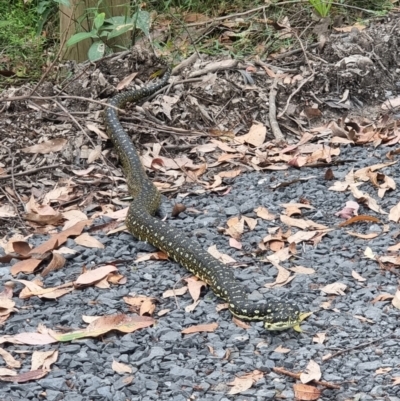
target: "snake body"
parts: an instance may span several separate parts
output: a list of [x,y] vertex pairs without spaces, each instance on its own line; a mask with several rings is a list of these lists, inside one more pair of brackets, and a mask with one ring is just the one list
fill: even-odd
[[208,284],[217,296],[226,301],[232,314],[240,318],[248,320],[263,320],[265,329],[272,330],[283,330],[291,327],[300,331],[301,314],[298,306],[292,302],[268,300],[264,303],[254,303],[248,300],[247,292],[235,278],[232,270],[213,257],[194,240],[186,236],[180,231],[171,227],[154,216],[160,205],[161,200],[159,191],[147,176],[138,154],[131,140],[119,121],[116,108],[123,108],[127,102],[136,102],[154,93],[166,84],[170,76],[170,69],[162,59],[161,62],[167,69],[161,79],[140,89],[133,90],[118,94],[109,100],[108,105],[114,107],[107,107],[104,113],[104,117],[107,134],[112,141],[122,164],[123,170],[126,176],[129,191],[134,199],[130,205],[126,220],[126,224],[131,234],[142,241],[146,241],[164,252],[171,258]]

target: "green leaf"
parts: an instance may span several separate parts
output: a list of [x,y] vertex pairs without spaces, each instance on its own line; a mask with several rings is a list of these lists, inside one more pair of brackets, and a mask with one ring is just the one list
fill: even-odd
[[105,45],[104,43],[100,41],[96,41],[96,42],[92,44],[88,51],[88,57],[90,61],[94,61],[99,59],[103,57],[105,53]]
[[149,37],[150,23],[151,19],[150,18],[150,14],[146,11],[140,10],[134,14],[132,18],[136,23],[136,28],[140,29],[147,37]]
[[95,19],[94,20],[94,25],[97,30],[98,30],[103,26],[105,19],[105,13],[99,13],[101,14],[97,14]]
[[90,38],[97,38],[97,34],[96,34],[93,32],[82,32],[80,33],[75,34],[66,42],[67,47],[69,47],[83,40]]
[[128,23],[130,24],[120,25],[114,28],[114,30],[109,33],[107,37],[109,39],[119,36],[133,29],[133,25],[132,23]]
[[115,16],[107,19],[104,21],[110,24],[115,26],[129,24],[129,23],[133,23],[133,19],[131,17],[123,16]]
[[6,26],[10,24],[12,22],[8,21],[0,21],[0,27]]

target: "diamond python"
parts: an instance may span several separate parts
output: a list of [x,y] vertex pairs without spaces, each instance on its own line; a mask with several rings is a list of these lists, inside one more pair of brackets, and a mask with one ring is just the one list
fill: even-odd
[[171,227],[154,216],[160,205],[161,200],[160,193],[147,176],[138,154],[131,140],[119,121],[116,108],[123,108],[127,102],[136,102],[154,93],[167,84],[170,76],[170,67],[162,58],[156,61],[163,65],[166,70],[161,79],[140,89],[128,91],[118,94],[109,100],[108,105],[104,113],[104,119],[108,136],[112,141],[122,164],[123,170],[126,176],[129,191],[134,199],[130,205],[126,220],[126,224],[131,234],[142,241],[146,241],[161,250],[192,273],[207,283],[216,295],[228,303],[230,312],[238,318],[249,320],[262,320],[267,330],[283,330],[293,327],[296,331],[301,331],[300,324],[310,313],[301,313],[299,308],[294,302],[288,302],[269,300],[264,303],[254,303],[249,301],[246,292],[243,287],[235,278],[232,270],[228,268],[204,250],[195,240],[187,237],[176,229]]

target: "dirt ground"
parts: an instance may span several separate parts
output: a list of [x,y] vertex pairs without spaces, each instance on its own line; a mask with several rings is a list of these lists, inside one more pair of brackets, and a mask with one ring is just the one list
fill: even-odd
[[[223,60],[202,55],[196,55],[176,66],[169,85],[142,104],[130,106],[121,119],[128,130],[134,133],[145,164],[161,191],[168,195],[179,192],[216,190],[234,178],[228,174],[216,180],[216,174],[222,170],[238,169],[242,172],[287,166],[289,160],[276,158],[279,149],[299,141],[307,133],[312,135],[312,142],[324,143],[331,137],[342,138],[344,143],[362,144],[367,142],[396,144],[398,111],[396,98],[400,89],[400,44],[399,15],[372,20],[371,26],[329,30],[322,24],[314,29],[320,41],[261,60]],[[104,131],[102,119],[103,103],[121,88],[145,82],[161,69],[148,51],[136,48],[131,52],[122,52],[95,63],[76,65],[69,63],[59,66],[59,83],[43,82],[32,96],[28,96],[33,87],[11,88],[3,93],[0,116],[1,143],[0,150],[0,236],[48,232],[54,225],[25,219],[23,204],[33,196],[41,204],[49,204],[61,211],[75,206],[92,212],[107,204],[117,208],[112,189],[125,192],[124,180]],[[271,101],[277,105],[277,122],[286,140],[274,142],[269,112]],[[266,140],[260,145],[256,139],[245,140],[255,123],[266,126]],[[69,187],[67,192],[45,201],[46,194],[58,187]],[[271,84],[277,80],[277,95],[271,99]],[[308,160],[307,165],[318,162],[329,163],[332,159]],[[236,157],[220,159],[226,153],[235,153]],[[391,97],[394,107],[384,104]]]

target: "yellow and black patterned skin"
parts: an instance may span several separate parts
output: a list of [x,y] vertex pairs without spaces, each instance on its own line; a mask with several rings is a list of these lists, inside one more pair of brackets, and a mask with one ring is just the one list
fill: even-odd
[[[264,303],[254,303],[248,300],[247,293],[235,278],[232,270],[213,257],[194,240],[186,236],[180,231],[159,220],[154,216],[160,205],[160,193],[146,175],[138,154],[131,140],[119,121],[116,109],[107,106],[104,116],[107,133],[113,143],[121,161],[130,193],[134,199],[131,204],[127,215],[126,224],[132,235],[141,240],[149,243],[163,251],[171,258],[208,284],[217,296],[226,301],[232,314],[242,319],[251,320],[263,320],[265,329],[272,330],[282,330],[298,327],[301,320],[301,314],[297,305],[291,302],[275,301],[268,300]],[[111,99],[108,104],[122,109],[126,103],[138,101],[150,95],[165,86],[170,76],[170,69],[162,59],[161,62],[167,69],[162,78],[156,82],[138,90],[134,90],[119,94]]]

